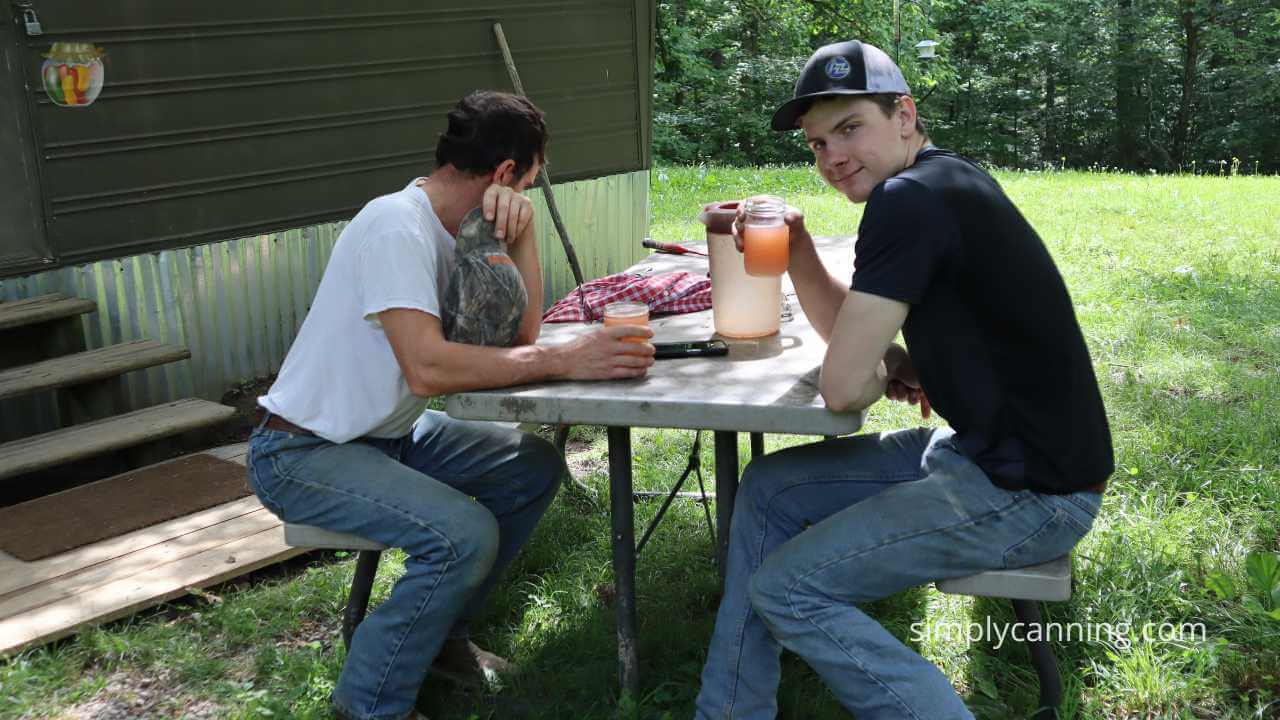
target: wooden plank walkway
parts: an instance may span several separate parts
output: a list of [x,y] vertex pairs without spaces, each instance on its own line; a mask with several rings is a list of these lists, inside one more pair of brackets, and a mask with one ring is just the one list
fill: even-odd
[[152,340],[140,340],[59,357],[23,366],[0,370],[0,399],[96,381],[117,376],[129,371],[147,368],[190,358],[190,350]]
[[[0,552],[0,658],[73,633],[86,625],[107,622],[188,593],[190,588],[208,587],[306,551],[285,545],[280,521],[251,496],[34,562],[25,563]],[[205,451],[217,457],[244,465],[247,443]]]

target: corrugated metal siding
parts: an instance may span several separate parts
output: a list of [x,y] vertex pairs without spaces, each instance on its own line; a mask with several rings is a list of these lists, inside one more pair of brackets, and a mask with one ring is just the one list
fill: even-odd
[[[53,292],[96,300],[99,312],[84,316],[86,346],[90,349],[149,337],[191,349],[192,359],[126,375],[126,393],[133,409],[193,395],[217,401],[229,388],[276,372],[308,309],[334,245],[345,221],[199,246],[68,267],[34,275],[0,280],[0,300],[11,301]],[[555,198],[588,279],[626,268],[648,253],[639,245],[648,227],[649,171],[644,171],[555,186]],[[575,285],[540,191],[530,190],[537,208],[539,247],[543,263],[545,295],[549,302],[568,293]],[[24,401],[6,401],[0,408],[0,440],[56,428],[53,404],[41,398]]]
[[[640,245],[647,233],[649,218],[649,171],[640,171],[588,181],[555,185],[555,200],[577,252],[584,276],[590,279],[617,272],[637,262],[649,252]],[[564,296],[576,285],[541,192],[535,189],[528,193],[535,201],[540,257],[543,262],[545,296],[549,302]]]

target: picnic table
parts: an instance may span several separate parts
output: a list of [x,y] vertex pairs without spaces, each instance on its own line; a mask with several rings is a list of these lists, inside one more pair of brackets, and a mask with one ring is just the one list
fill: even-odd
[[[728,356],[657,361],[644,378],[630,380],[541,383],[500,389],[458,393],[447,399],[447,414],[462,419],[565,425],[583,424],[607,426],[612,534],[612,559],[615,578],[620,687],[636,696],[639,686],[636,634],[635,577],[636,552],[633,507],[631,427],[707,430],[714,431],[717,554],[722,575],[739,475],[738,450],[739,433],[750,432],[753,457],[763,452],[763,433],[833,436],[855,433],[862,425],[863,413],[836,413],[827,409],[818,391],[818,372],[827,346],[806,320],[788,276],[783,277],[783,322],[777,335],[753,340],[725,339],[730,348]],[[655,342],[708,340],[714,334],[711,310],[651,319]],[[708,258],[691,255],[654,254],[626,272],[652,274],[676,271],[707,273]],[[816,238],[815,242],[825,265],[838,277],[851,277],[853,238]],[[584,323],[544,324],[538,343],[550,345],[567,342],[591,327]],[[690,243],[687,247],[705,250],[705,246]]]

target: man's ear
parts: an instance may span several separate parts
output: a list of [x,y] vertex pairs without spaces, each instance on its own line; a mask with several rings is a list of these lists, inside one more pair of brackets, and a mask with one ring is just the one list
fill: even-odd
[[516,162],[512,159],[505,159],[495,169],[492,178],[492,183],[504,186],[510,186],[518,179],[515,174]]
[[901,137],[905,138],[909,136],[915,127],[917,109],[913,98],[904,95],[900,99],[897,115],[900,123],[900,131]]

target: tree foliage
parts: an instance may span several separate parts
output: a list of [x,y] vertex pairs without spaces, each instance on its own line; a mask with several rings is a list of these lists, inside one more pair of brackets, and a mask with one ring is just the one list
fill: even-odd
[[[1280,172],[1280,1],[1271,0],[901,0],[899,60],[937,143],[1004,167],[1111,166],[1134,170]],[[768,130],[770,113],[791,95],[794,81],[807,56],[820,45],[848,38],[864,39],[894,54],[893,0],[664,0],[659,2],[656,59],[655,153],[668,162],[748,164],[807,161],[808,154],[796,137]],[[913,45],[925,37],[941,42],[937,60],[917,60]]]

